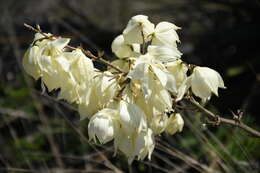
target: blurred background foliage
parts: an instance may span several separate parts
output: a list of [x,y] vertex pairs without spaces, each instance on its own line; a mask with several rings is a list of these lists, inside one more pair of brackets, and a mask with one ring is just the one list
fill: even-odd
[[94,146],[87,138],[87,121],[79,122],[79,117],[74,107],[55,99],[56,93],[41,92],[41,81],[36,82],[26,75],[21,66],[22,57],[26,49],[32,41],[34,34],[22,26],[24,22],[32,25],[39,24],[44,31],[72,38],[71,45],[76,46],[81,44],[86,48],[94,52],[104,51],[106,59],[113,59],[113,55],[109,47],[115,36],[121,33],[127,22],[134,14],[147,14],[152,22],[169,21],[183,28],[179,32],[181,43],[179,47],[183,54],[183,60],[198,65],[207,66],[216,70],[223,76],[227,90],[220,90],[220,98],[214,97],[207,107],[214,112],[224,117],[232,119],[230,110],[236,112],[239,108],[245,112],[242,121],[254,128],[260,130],[259,102],[260,94],[260,52],[259,48],[260,36],[260,0],[148,0],[77,0],[73,1],[65,0],[0,0],[0,108],[0,172],[60,172],[114,172],[116,168],[124,172],[260,172],[260,140],[251,137],[241,129],[221,124],[218,128],[207,125],[204,116],[198,113],[184,111],[185,125],[183,132],[174,136],[162,135],[156,139],[157,145],[152,157],[152,161],[134,161],[132,165],[128,165],[126,160],[122,154],[113,155],[113,143],[102,146]]

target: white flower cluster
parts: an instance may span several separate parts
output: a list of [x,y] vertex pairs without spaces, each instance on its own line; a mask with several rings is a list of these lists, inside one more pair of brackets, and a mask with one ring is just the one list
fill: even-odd
[[[155,26],[154,24],[149,21],[147,16],[142,15],[138,15],[131,18],[122,34],[115,38],[112,44],[112,51],[119,58],[111,63],[124,71],[121,73],[110,67],[107,71],[102,72],[95,68],[91,59],[87,57],[81,49],[75,49],[69,52],[66,48],[70,39],[57,37],[53,37],[49,34],[36,33],[35,38],[32,44],[25,54],[23,61],[24,70],[36,80],[40,78],[47,87],[49,91],[56,89],[60,89],[58,98],[67,100],[68,102],[77,104],[81,119],[89,118],[88,131],[89,139],[104,144],[110,141],[114,140],[115,151],[119,150],[125,154],[131,163],[134,159],[144,159],[147,155],[150,160],[155,144],[154,137],[164,132],[172,135],[183,130],[184,122],[180,114],[174,108],[175,104],[188,94],[193,94],[203,100],[209,100],[212,94],[218,95],[218,88],[225,88],[221,76],[215,71],[209,68],[196,66],[193,69],[181,60],[181,54],[177,47],[177,43],[180,42],[176,30],[181,29],[170,22],[161,22]],[[188,70],[191,75],[187,75]]]

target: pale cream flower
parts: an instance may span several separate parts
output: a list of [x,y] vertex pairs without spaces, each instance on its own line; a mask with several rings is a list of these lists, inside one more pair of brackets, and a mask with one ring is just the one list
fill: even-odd
[[191,76],[189,77],[189,81],[191,86],[192,92],[193,92],[195,96],[199,97],[205,101],[205,100],[209,100],[211,96],[211,93],[214,93],[217,97],[218,95],[218,88],[225,88],[223,80],[220,75],[219,73],[214,70],[207,67],[202,67],[196,66],[198,67],[195,67]]
[[123,34],[125,42],[129,44],[133,44],[135,43],[142,44],[144,40],[146,42],[150,40],[151,40],[151,35],[154,31],[154,24],[149,21],[147,16],[141,15],[137,15],[133,17],[129,20],[129,21],[126,28],[124,29]]
[[[94,74],[95,69],[92,60],[87,57],[84,54],[80,49],[77,49],[71,52],[67,52],[63,53],[63,59],[62,59],[58,61],[67,62],[68,65],[66,73],[59,73],[65,75],[67,75],[62,78],[66,81],[63,81],[63,85],[61,86],[61,90],[59,94],[59,99],[64,99],[70,102],[74,102],[79,103],[81,102],[81,96],[82,92],[87,92],[87,90],[90,90],[91,84],[90,84],[92,81],[94,77],[95,72]],[[59,59],[61,58],[57,58],[57,60]]]
[[63,48],[69,43],[70,39],[62,38],[58,38],[53,41],[52,41],[47,44],[42,49],[42,54],[39,58],[39,65],[42,72],[42,80],[46,85],[49,91],[51,91],[54,89],[60,88],[63,84],[64,80],[65,79],[61,77],[65,75],[62,73],[67,71],[65,70],[68,70],[69,65],[68,61],[63,58]]
[[106,71],[102,73],[96,71],[96,75],[94,75],[94,79],[91,83],[91,89],[88,88],[84,91],[83,89],[81,96],[81,102],[79,103],[78,110],[80,114],[81,120],[85,118],[91,118],[91,116],[100,110],[106,107],[115,97],[117,92],[119,88],[117,81],[110,72]]
[[172,23],[168,22],[161,22],[156,25],[152,40],[152,45],[164,46],[173,47],[177,47],[177,46],[176,42],[180,42],[178,35],[176,31],[178,29],[180,29],[180,27],[178,27]]
[[183,82],[187,79],[187,74],[188,68],[185,63],[181,60],[178,60],[168,63],[165,65],[168,71],[175,77],[177,88],[179,88]]
[[178,89],[175,102],[181,100],[187,91],[189,87],[189,85],[187,83],[187,74],[188,68],[185,63],[184,63],[180,60],[176,60],[176,61],[168,63],[166,65],[167,70],[175,77],[177,89]]
[[[43,39],[44,37],[42,34],[38,33],[36,33],[34,37],[34,40],[32,44],[28,49],[25,54],[22,61],[23,66],[26,72],[27,73],[32,76],[35,80],[39,79],[42,75],[41,69],[39,63],[39,59],[41,55],[42,57],[42,53],[44,46],[45,46],[52,41],[48,39]],[[46,34],[46,35],[50,36],[52,34]]]
[[[154,81],[157,78],[158,81],[160,81],[161,85],[166,89],[174,93],[177,93],[176,82],[173,75],[171,75],[169,71],[165,68],[163,64],[154,57],[147,53],[147,54],[139,56],[136,61],[134,65],[132,70],[128,73],[128,77],[133,80],[138,80],[143,84],[141,84],[143,92],[146,98],[150,97],[151,93],[152,93],[153,89],[152,89]],[[154,74],[156,75],[154,77],[153,73]]]
[[152,130],[154,134],[154,135],[158,135],[162,133],[162,131],[163,133],[166,127],[168,122],[168,118],[166,114],[163,111],[162,113],[158,115],[154,115],[153,119],[150,121],[149,122],[149,126]]
[[104,144],[112,140],[113,140],[116,131],[119,126],[118,117],[118,111],[113,109],[105,108],[104,108],[91,117],[90,122],[89,120],[88,128],[89,140],[91,140],[93,139],[96,144],[97,142],[96,138],[98,138],[98,141],[102,144]]
[[41,76],[41,71],[38,64],[39,64],[38,59],[39,53],[39,49],[41,49],[37,46],[31,46],[26,52],[23,58],[23,59],[22,63],[25,71],[36,80],[40,78]]
[[115,55],[119,58],[125,58],[133,56],[136,56],[140,54],[140,45],[138,44],[127,44],[124,40],[124,39],[123,35],[120,35],[116,37],[112,43],[111,49],[112,47],[112,52],[116,54]]
[[119,129],[118,134],[117,132],[115,138],[114,142],[115,148],[115,153],[118,149],[122,152],[127,156],[129,164],[131,164],[133,160],[137,157],[138,160],[143,160],[147,155],[149,160],[151,159],[151,155],[154,149],[155,145],[154,136],[152,130],[148,128],[143,130],[139,133],[134,133],[130,135],[122,129]]
[[174,114],[173,114],[169,117],[165,131],[169,134],[172,135],[176,133],[177,132],[181,132],[183,128],[184,124],[184,122],[180,114],[178,113]]
[[120,101],[119,111],[120,123],[122,124],[122,128],[125,129],[126,132],[131,134],[132,133],[140,133],[143,129],[147,128],[146,116],[142,109],[137,106],[137,105],[130,103],[127,102],[123,100]]

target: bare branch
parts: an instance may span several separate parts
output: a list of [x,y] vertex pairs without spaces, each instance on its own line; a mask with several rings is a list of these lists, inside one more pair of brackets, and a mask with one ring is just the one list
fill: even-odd
[[220,123],[224,123],[232,125],[240,128],[246,131],[255,137],[260,138],[260,132],[248,126],[242,122],[240,121],[229,119],[224,118],[217,115],[216,115],[207,109],[205,108],[201,105],[193,98],[190,98],[187,100],[200,110],[200,112],[201,112],[205,113],[208,117],[212,119],[216,122],[217,121],[216,125],[219,125]]

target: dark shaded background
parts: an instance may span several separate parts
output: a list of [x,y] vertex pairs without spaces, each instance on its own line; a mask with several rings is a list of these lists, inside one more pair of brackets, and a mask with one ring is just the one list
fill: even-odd
[[[22,57],[35,35],[22,26],[24,22],[32,25],[39,24],[44,31],[72,38],[71,45],[76,46],[80,44],[95,53],[105,50],[105,58],[113,58],[110,47],[114,37],[120,34],[130,18],[137,14],[147,14],[152,22],[169,21],[183,28],[179,32],[181,43],[179,47],[183,53],[183,60],[192,63],[203,66],[207,66],[216,70],[223,76],[227,90],[220,90],[220,98],[214,97],[207,108],[227,118],[232,118],[230,110],[242,109],[244,113],[243,121],[256,129],[260,129],[259,107],[260,85],[260,52],[259,48],[260,34],[260,2],[256,0],[157,0],[123,0],[77,0],[73,1],[65,0],[19,0],[0,0],[0,7],[0,117],[0,172],[27,172],[51,172],[110,171],[109,167],[104,164],[104,158],[82,137],[87,134],[86,129],[86,122],[79,122],[77,114],[73,108],[64,102],[59,102],[54,98],[55,93],[49,93],[50,97],[45,93],[41,94],[40,82],[33,81],[24,72],[21,66]],[[107,158],[116,166],[125,172],[218,172],[259,172],[260,140],[248,136],[245,132],[234,127],[222,125],[218,127],[202,126],[205,120],[201,115],[189,112],[184,116],[186,125],[183,133],[173,136],[163,135],[157,139],[158,146],[153,155],[152,161],[134,162],[132,166],[128,166],[124,157],[120,154],[113,158],[113,145],[97,146],[97,150],[104,153]]]

